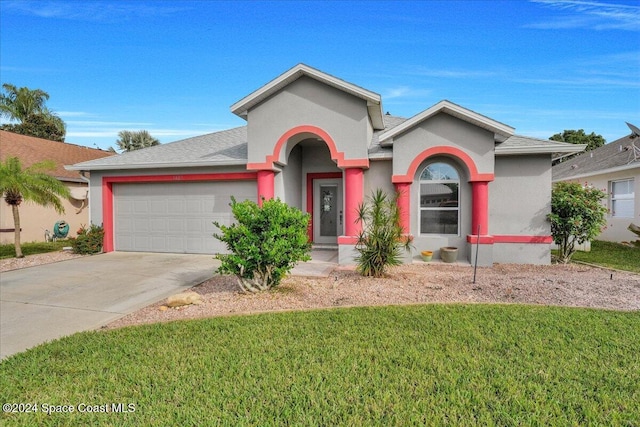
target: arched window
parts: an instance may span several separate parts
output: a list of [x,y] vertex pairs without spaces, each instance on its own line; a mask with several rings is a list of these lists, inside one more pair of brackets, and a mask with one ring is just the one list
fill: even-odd
[[460,186],[459,175],[455,168],[449,164],[441,162],[428,164],[420,175],[420,234],[459,234],[459,192]]

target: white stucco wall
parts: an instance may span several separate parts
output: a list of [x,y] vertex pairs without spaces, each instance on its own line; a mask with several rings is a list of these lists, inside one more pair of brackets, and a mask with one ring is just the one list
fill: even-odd
[[[627,229],[630,223],[640,226],[640,165],[638,167],[617,172],[602,174],[571,180],[578,183],[591,185],[606,192],[608,197],[603,201],[609,210],[606,226],[595,240],[615,241],[613,242],[633,241],[637,239],[636,235]],[[611,181],[625,180],[628,179],[634,179],[634,212],[633,217],[613,217],[611,213],[610,185]]]

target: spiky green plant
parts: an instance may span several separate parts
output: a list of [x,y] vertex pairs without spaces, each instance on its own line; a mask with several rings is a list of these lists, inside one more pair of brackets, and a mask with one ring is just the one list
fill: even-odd
[[410,239],[404,235],[404,231],[400,223],[400,213],[397,201],[398,196],[390,197],[380,189],[376,189],[366,201],[359,206],[357,221],[363,226],[359,233],[355,249],[359,254],[355,259],[357,266],[357,271],[364,276],[382,277],[388,267],[401,264],[404,250],[409,250],[411,246]]

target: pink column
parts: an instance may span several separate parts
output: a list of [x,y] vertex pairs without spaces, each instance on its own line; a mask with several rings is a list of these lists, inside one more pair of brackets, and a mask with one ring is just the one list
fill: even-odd
[[259,206],[262,206],[262,199],[274,199],[275,176],[275,172],[271,170],[259,170],[257,173],[257,179],[258,201]]
[[472,227],[471,234],[475,236],[478,232],[478,227],[480,227],[480,235],[488,235],[488,181],[474,181],[472,184]]
[[397,203],[400,215],[400,224],[403,229],[403,234],[410,234],[410,187],[411,183],[396,183],[395,187],[397,194]]
[[110,252],[114,251],[114,222],[113,218],[114,214],[113,209],[114,204],[113,195],[113,185],[104,178],[102,179],[102,198],[103,220],[103,229],[104,233],[103,244],[103,252]]
[[361,230],[361,224],[357,222],[359,205],[363,202],[364,194],[364,172],[362,168],[349,168],[344,170],[345,186],[345,197],[344,206],[345,210],[344,215],[344,236],[357,236]]

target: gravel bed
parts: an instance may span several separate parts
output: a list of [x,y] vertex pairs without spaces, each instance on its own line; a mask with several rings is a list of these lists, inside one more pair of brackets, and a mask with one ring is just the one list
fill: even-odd
[[[339,307],[437,303],[509,303],[583,307],[631,311],[640,309],[640,274],[621,272],[577,264],[543,266],[498,264],[490,268],[478,268],[476,282],[472,283],[473,267],[435,263],[417,263],[391,268],[385,278],[378,279],[363,277],[350,268],[336,268],[327,278],[288,276],[276,290],[255,294],[241,293],[234,276],[215,276],[190,290],[200,294],[203,304],[166,309],[164,300],[125,316],[109,324],[106,328],[117,328],[131,325],[226,315]],[[50,253],[0,260],[0,272],[75,258],[83,255],[61,251]]]
[[640,310],[640,275],[573,264],[544,266],[497,264],[490,268],[478,268],[476,284],[472,283],[473,268],[436,263],[404,265],[391,269],[387,277],[378,279],[362,277],[351,269],[336,268],[327,278],[289,276],[275,291],[253,294],[241,293],[234,276],[217,276],[191,289],[201,295],[203,304],[167,309],[163,301],[128,315],[110,324],[107,328],[116,328],[130,325],[227,315],[337,307],[437,303],[514,303],[598,308],[616,310]]
[[51,252],[42,254],[28,255],[23,258],[8,258],[0,260],[0,272],[4,272],[12,270],[24,268],[61,261],[84,256],[84,255],[77,254],[67,251],[60,251],[56,252]]

